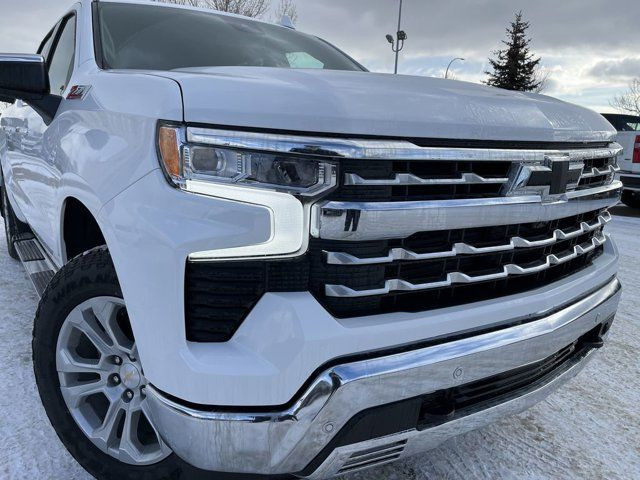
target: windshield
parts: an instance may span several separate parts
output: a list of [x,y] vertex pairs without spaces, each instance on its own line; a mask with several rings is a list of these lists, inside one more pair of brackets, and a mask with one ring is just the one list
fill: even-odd
[[213,13],[169,7],[114,3],[99,3],[99,30],[104,68],[117,69],[173,70],[178,68],[224,66],[256,66],[290,68],[309,68],[339,70],[363,70],[358,64],[333,46],[315,37],[276,25]]

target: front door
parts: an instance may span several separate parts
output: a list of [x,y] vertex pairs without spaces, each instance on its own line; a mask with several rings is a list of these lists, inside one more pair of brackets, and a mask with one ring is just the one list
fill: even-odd
[[[3,116],[11,122],[21,126],[19,135],[15,135],[7,154],[8,163],[11,170],[12,191],[16,206],[24,215],[33,231],[52,254],[56,248],[59,240],[56,235],[54,226],[56,215],[56,194],[60,179],[58,142],[56,138],[56,131],[60,130],[57,119],[47,126],[39,114],[31,107],[19,101],[4,111]],[[61,21],[44,40],[39,52],[46,58],[48,67],[51,94],[62,96],[68,88],[73,73],[76,44],[76,15],[70,15]]]

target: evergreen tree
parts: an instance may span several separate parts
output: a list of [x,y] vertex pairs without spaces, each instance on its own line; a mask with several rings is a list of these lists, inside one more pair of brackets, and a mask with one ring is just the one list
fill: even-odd
[[496,59],[489,59],[493,71],[484,72],[490,77],[483,83],[493,86],[510,90],[525,91],[535,91],[539,89],[542,83],[537,76],[537,69],[541,58],[535,58],[529,49],[530,39],[526,37],[526,32],[530,25],[529,22],[524,21],[522,11],[515,15],[515,20],[507,30],[508,40],[503,42],[507,48],[492,52]]

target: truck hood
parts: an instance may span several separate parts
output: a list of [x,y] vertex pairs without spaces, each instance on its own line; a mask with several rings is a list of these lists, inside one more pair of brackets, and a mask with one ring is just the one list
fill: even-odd
[[316,70],[300,70],[258,67],[183,68],[161,74],[180,83],[183,94],[185,122],[223,126],[329,134],[370,135],[392,137],[551,142],[584,142],[613,140],[616,132],[604,118],[596,112],[546,96],[508,91],[477,84],[425,77],[355,72]]

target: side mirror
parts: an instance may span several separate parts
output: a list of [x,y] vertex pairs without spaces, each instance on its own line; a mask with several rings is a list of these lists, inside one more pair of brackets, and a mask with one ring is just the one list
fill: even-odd
[[50,95],[49,79],[45,59],[40,55],[0,54],[0,100],[11,102],[17,99],[23,100],[35,109],[43,118],[46,124],[50,124],[57,111],[62,97]]
[[43,57],[39,55],[22,55],[0,54],[0,96],[19,98],[26,100],[33,98],[41,98],[49,93],[49,84],[47,70],[45,61]]

